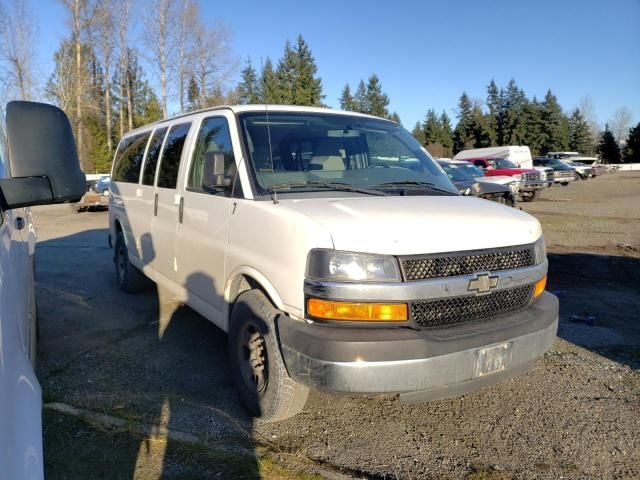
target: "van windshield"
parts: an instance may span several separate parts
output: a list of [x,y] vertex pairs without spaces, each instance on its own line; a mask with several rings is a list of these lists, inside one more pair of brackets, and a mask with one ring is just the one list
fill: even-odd
[[266,112],[250,112],[239,115],[246,150],[259,195],[270,194],[275,187],[280,193],[352,188],[363,193],[403,194],[410,189],[412,194],[429,195],[458,194],[447,176],[409,133],[400,126],[390,121],[342,114],[277,112],[269,111],[267,116]]

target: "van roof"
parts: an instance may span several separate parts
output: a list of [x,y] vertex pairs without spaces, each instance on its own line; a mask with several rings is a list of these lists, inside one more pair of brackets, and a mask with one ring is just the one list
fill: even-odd
[[266,104],[250,104],[248,105],[223,105],[182,113],[141,126],[124,134],[123,138],[139,131],[153,126],[198,114],[205,112],[224,110],[230,110],[234,113],[255,112],[288,112],[311,113],[328,113],[342,115],[361,116],[359,117],[386,120],[395,124],[392,120],[386,119],[367,114],[323,107],[294,106],[290,105]]

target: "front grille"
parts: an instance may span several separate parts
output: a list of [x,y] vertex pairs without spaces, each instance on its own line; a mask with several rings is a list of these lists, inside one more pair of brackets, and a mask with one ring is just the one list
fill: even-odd
[[455,325],[482,319],[486,320],[499,315],[515,312],[527,306],[533,294],[533,284],[510,289],[502,290],[483,296],[470,296],[449,298],[411,303],[411,313],[412,319],[420,328],[434,328]]
[[500,271],[531,266],[535,264],[535,257],[533,245],[519,247],[491,250],[481,250],[473,253],[467,252],[430,255],[426,256],[405,258],[401,259],[401,263],[404,275],[406,281],[412,281],[471,274],[480,271]]
[[522,177],[523,180],[530,182],[535,182],[540,181],[540,174],[537,172],[531,172],[529,173],[524,173]]

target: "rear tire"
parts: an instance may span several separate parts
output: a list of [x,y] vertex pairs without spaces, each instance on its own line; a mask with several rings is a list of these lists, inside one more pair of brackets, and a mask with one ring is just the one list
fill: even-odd
[[280,349],[277,333],[277,317],[279,312],[270,302],[261,290],[255,289],[241,293],[233,307],[228,338],[231,369],[234,383],[244,406],[257,420],[266,423],[281,421],[299,413],[305,406],[309,391],[307,387],[293,381],[288,375]]
[[127,246],[122,232],[118,232],[114,248],[114,259],[116,278],[121,289],[127,293],[135,293],[141,291],[144,287],[145,277],[129,260]]
[[531,202],[539,198],[540,194],[540,192],[538,191],[534,191],[527,195],[522,195],[522,198],[524,202]]

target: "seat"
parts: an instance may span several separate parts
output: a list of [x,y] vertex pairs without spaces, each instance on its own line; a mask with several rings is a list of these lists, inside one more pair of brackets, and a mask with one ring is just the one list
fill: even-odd
[[325,141],[317,146],[316,150],[310,160],[309,166],[309,170],[314,170],[337,171],[345,170],[345,164],[340,150],[341,146],[337,141]]

